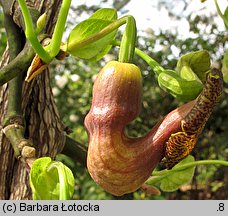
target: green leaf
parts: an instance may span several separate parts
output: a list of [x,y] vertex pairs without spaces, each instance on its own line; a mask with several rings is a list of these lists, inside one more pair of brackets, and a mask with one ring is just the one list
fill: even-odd
[[177,66],[177,71],[180,76],[181,76],[181,71],[184,66],[187,66],[191,68],[191,69],[204,84],[206,80],[206,76],[210,69],[210,57],[208,52],[204,50],[202,50],[198,51],[192,52],[182,56],[178,61]]
[[[158,183],[160,183],[160,189],[166,192],[172,192],[178,189],[179,189],[179,187],[185,184],[188,184],[192,179],[194,174],[195,168],[195,166],[186,167],[184,166],[195,161],[193,156],[190,155],[184,159],[170,170],[162,170],[158,172],[150,178],[148,179],[146,183],[150,185],[154,185]],[[183,169],[182,167],[183,165]]]
[[30,174],[30,184],[33,194],[33,199],[36,200],[56,200],[60,199],[62,200],[69,199],[72,197],[74,190],[74,177],[70,169],[62,163],[53,161],[50,157],[44,157],[36,160],[34,162],[31,169]]
[[[228,29],[228,27],[226,23],[228,22],[228,7],[226,7],[223,18],[226,29]],[[225,22],[225,20],[226,20],[226,21]]]
[[182,70],[179,72],[180,77],[188,81],[197,81],[201,83],[202,83],[200,79],[198,77],[189,66],[184,66],[180,69]]
[[45,13],[41,15],[38,19],[36,23],[36,30],[35,31],[37,35],[42,31],[45,26],[46,18],[47,18],[47,14]]
[[[74,56],[84,59],[89,60],[96,57],[96,56],[100,54],[101,51],[105,50],[107,46],[111,47],[109,45],[114,38],[116,34],[116,30],[112,32],[100,39],[81,47],[74,46],[75,44],[79,44],[85,40],[89,37],[98,32],[111,23],[111,21],[105,20],[88,19],[77,25],[75,29],[71,32],[68,41],[68,46],[67,51]],[[107,53],[107,49],[106,51],[105,55]]]
[[227,20],[228,18],[228,6],[227,6],[224,13],[224,16]]
[[99,53],[92,58],[88,60],[92,61],[96,61],[95,62],[101,59],[101,57],[102,59],[104,55],[107,54],[112,47],[112,45],[107,45],[104,49],[99,52],[101,53]]
[[170,70],[166,70],[162,72],[161,72],[158,77],[158,82],[160,87],[172,95],[176,98],[181,101],[189,101],[195,99],[203,89],[203,85],[198,79],[190,80],[185,79],[180,77],[175,71]]
[[95,19],[108,20],[113,21],[117,19],[117,11],[115,9],[111,8],[103,8],[96,11],[96,12],[89,17],[89,19]]
[[210,60],[208,52],[203,50],[199,50],[201,51],[192,52],[182,56],[179,60],[177,64],[177,72],[170,70],[165,70],[160,73],[158,77],[158,82],[161,88],[162,88],[169,93],[179,100],[185,102],[195,99],[203,89],[203,83],[205,83],[207,74],[210,70]]
[[71,32],[68,39],[67,44],[67,51],[74,56],[84,59],[89,60],[98,60],[104,56],[111,48],[110,44],[114,39],[116,35],[117,29],[115,29],[104,35],[100,39],[95,39],[94,35],[98,33],[113,22],[113,21],[117,19],[117,15],[116,10],[112,9],[101,9],[96,12],[88,19],[78,24]]
[[175,171],[175,168],[181,167],[181,166],[190,162],[194,162],[194,157],[190,155],[188,157],[184,159],[173,168],[173,170],[169,170],[166,176],[166,178],[163,178],[161,182],[160,189],[166,192],[171,192],[176,190],[181,186],[185,184],[188,184],[192,179],[194,174],[195,168],[195,166],[190,167],[182,170]]

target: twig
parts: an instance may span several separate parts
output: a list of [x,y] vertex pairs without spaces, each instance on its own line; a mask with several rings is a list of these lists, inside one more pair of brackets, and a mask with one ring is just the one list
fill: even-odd
[[[23,50],[18,54],[16,58],[15,58],[7,65],[1,69],[0,70],[0,86],[1,86],[9,81],[15,77],[19,74],[22,74],[29,66],[32,60],[35,55],[35,53],[33,49],[29,43],[27,42]],[[18,41],[18,38],[15,40]]]
[[60,152],[68,156],[74,160],[75,162],[79,162],[83,167],[87,167],[86,166],[87,148],[85,146],[69,137],[70,136],[66,136],[66,142],[63,150],[64,151]]

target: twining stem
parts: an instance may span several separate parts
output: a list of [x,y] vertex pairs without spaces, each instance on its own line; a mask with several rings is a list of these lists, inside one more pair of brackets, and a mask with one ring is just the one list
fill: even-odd
[[25,0],[18,0],[22,13],[24,18],[26,29],[25,28],[25,33],[26,37],[30,42],[35,51],[39,56],[42,60],[43,62],[48,63],[52,60],[51,56],[49,54],[42,46],[39,41],[33,26],[33,23],[29,11],[25,2]]
[[135,20],[133,16],[128,16],[126,20],[126,26],[121,42],[120,47],[119,58],[119,62],[124,62],[128,63],[132,62],[135,50],[135,46],[137,33],[136,24]]
[[156,74],[157,75],[158,75],[162,72],[166,70],[157,62],[155,60],[149,56],[144,52],[137,48],[135,48],[135,53],[140,57],[153,69]]
[[58,17],[58,18],[54,31],[52,39],[50,43],[47,47],[43,48],[37,37],[36,31],[34,29],[30,13],[24,0],[18,0],[19,4],[21,8],[22,12],[25,22],[26,30],[25,28],[25,33],[27,38],[30,42],[36,53],[42,60],[45,63],[50,63],[53,58],[59,53],[61,43],[64,30],[67,17],[69,9],[71,4],[71,0],[63,0]]
[[[6,113],[4,117],[3,124],[3,128],[2,130],[6,137],[9,141],[14,151],[14,155],[19,159],[22,155],[22,158],[23,163],[28,158],[32,158],[35,152],[35,149],[31,147],[31,141],[24,138],[25,125],[21,107],[22,97],[22,84],[23,70],[20,74],[17,70],[21,67],[17,63],[14,68],[12,66],[11,69],[13,71],[17,71],[17,76],[8,83],[8,101]],[[24,37],[21,33],[21,31],[18,26],[14,23],[13,19],[9,12],[7,8],[7,4],[2,3],[3,7],[5,18],[4,20],[8,43],[9,49],[8,48],[9,54],[9,65],[20,55],[19,53],[24,45],[23,42]],[[26,52],[27,57],[30,53]],[[24,59],[28,59],[26,56]]]
[[214,0],[216,7],[218,13],[221,18],[223,19],[224,16],[223,15],[221,11],[217,2],[217,0]]
[[214,0],[218,15],[223,19],[224,23],[226,28],[228,28],[228,21],[224,15],[222,13],[218,4],[217,0]]
[[[17,145],[19,140],[23,139],[24,128],[20,125],[17,127],[13,127],[9,126],[7,130],[6,127],[9,125],[17,124],[18,120],[20,122],[22,118],[21,115],[21,108],[22,80],[22,74],[23,73],[19,74],[13,79],[9,82],[9,86],[8,88],[9,92],[8,99],[8,104],[6,113],[4,118],[3,125],[4,126],[3,130],[6,136],[10,141],[12,146],[13,147],[15,156],[17,157],[20,155],[20,151]],[[21,37],[19,28],[16,26],[12,19],[10,15],[5,14],[5,27],[7,35],[9,48],[9,61],[11,61],[17,56],[20,51],[22,47],[22,43],[20,41],[20,37]]]
[[53,58],[59,53],[60,49],[60,47],[64,30],[67,17],[69,9],[71,4],[71,0],[63,0],[59,13],[56,25],[55,26],[52,38],[50,44],[50,56]]
[[[157,75],[158,75],[162,72],[166,70],[157,62],[152,58],[149,56],[144,52],[137,48],[135,48],[135,54],[139,56],[141,58],[146,62],[147,62],[149,66],[153,69],[156,74]],[[120,46],[121,42],[116,40],[112,42],[112,45],[116,46]]]

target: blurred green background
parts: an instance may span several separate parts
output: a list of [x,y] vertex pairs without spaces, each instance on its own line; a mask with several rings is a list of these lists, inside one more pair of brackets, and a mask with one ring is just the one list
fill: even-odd
[[[177,27],[162,24],[156,31],[151,25],[144,29],[139,25],[138,47],[160,63],[164,68],[175,69],[177,61],[180,56],[189,52],[204,49],[210,53],[212,63],[221,66],[221,60],[223,56],[225,47],[224,37],[225,32],[221,31],[221,26],[219,27],[217,22],[218,18],[214,4],[214,12],[207,14],[202,13],[202,9],[195,9],[191,6],[195,1],[186,0],[184,1],[172,1],[165,0],[161,1],[154,1],[151,10],[160,11],[166,11],[171,21],[176,21]],[[88,142],[88,138],[83,124],[84,118],[90,109],[92,88],[93,83],[97,74],[106,61],[118,58],[118,48],[113,48],[110,53],[98,62],[88,62],[75,58],[69,57],[62,61],[54,61],[50,66],[52,78],[53,93],[61,116],[64,123],[74,131],[70,136],[86,146]],[[198,166],[191,184],[182,187],[177,191],[170,193],[161,192],[160,196],[151,196],[140,190],[122,197],[115,197],[107,193],[94,183],[85,169],[78,163],[64,155],[59,155],[58,159],[64,161],[72,170],[75,176],[76,185],[74,199],[228,199],[228,171],[227,167],[207,166]],[[158,86],[154,72],[151,69],[143,60],[135,56],[134,63],[140,67],[143,74],[143,101],[141,114],[136,120],[127,127],[128,133],[133,136],[140,136],[148,132],[158,120],[159,121],[165,114],[182,104],[165,92]],[[228,156],[228,85],[224,83],[224,93],[220,102],[215,109],[198,141],[197,145],[192,154],[196,160],[211,159],[216,159],[227,160]],[[66,32],[74,27],[79,22],[86,18],[101,7],[113,7],[117,9],[120,17],[126,14],[131,14],[131,10],[127,7],[137,1],[131,0],[120,1],[118,0],[104,0],[102,1],[80,1],[76,5],[72,5],[68,20]],[[0,57],[6,45],[6,35],[3,26],[3,15],[0,9]],[[183,24],[183,19],[188,30],[184,37],[178,26]],[[157,19],[157,23],[161,17],[153,17],[153,12],[147,20],[149,25],[151,19]],[[178,9],[178,13],[175,12],[173,5]],[[207,11],[206,4],[202,8]],[[121,38],[120,32],[117,38]],[[143,22],[142,19],[139,24]]]

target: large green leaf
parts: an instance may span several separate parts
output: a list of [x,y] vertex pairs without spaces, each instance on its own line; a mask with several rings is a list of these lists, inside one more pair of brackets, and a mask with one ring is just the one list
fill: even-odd
[[158,77],[158,82],[160,87],[172,95],[176,98],[180,100],[185,102],[188,101],[195,99],[199,94],[203,88],[203,84],[198,79],[188,80],[183,78],[178,74],[174,71],[170,70],[166,70],[162,72],[161,72]]
[[36,200],[48,200],[69,199],[73,196],[74,188],[74,177],[70,169],[66,166],[60,162],[52,161],[51,157],[45,157],[35,160],[34,162],[31,169],[30,174],[30,184],[33,194],[33,199]]
[[191,69],[203,83],[206,81],[206,76],[210,69],[210,57],[208,52],[204,50],[202,50],[198,51],[192,52],[182,56],[178,61],[177,66],[177,71],[181,76],[181,71],[184,66],[187,66],[191,68]]
[[112,21],[117,19],[117,11],[115,9],[109,8],[102,8],[98,10],[88,18],[90,19],[94,19],[107,20]]
[[94,40],[87,42],[89,38],[94,38],[94,35],[102,30],[107,26],[117,19],[117,15],[116,10],[112,9],[101,9],[96,12],[88,19],[78,24],[71,32],[68,39],[67,46],[67,51],[74,56],[84,59],[91,60],[98,60],[104,56],[111,48],[110,44],[115,37],[117,30],[116,29],[100,38],[101,39]]
[[175,168],[181,167],[183,165],[190,162],[194,162],[194,157],[190,155],[188,157],[183,160],[178,164],[175,167],[173,171],[171,170],[168,171],[166,178],[163,178],[161,182],[160,189],[167,192],[171,192],[176,190],[181,186],[185,184],[188,184],[192,179],[194,174],[195,168],[195,166],[190,167],[185,169],[177,170],[175,172]]
[[224,17],[223,18],[226,29],[228,29],[227,23],[228,21],[228,8],[227,6],[224,13]]
[[167,192],[172,192],[176,190],[181,186],[185,184],[188,184],[192,179],[194,174],[195,168],[195,166],[186,167],[183,165],[187,165],[189,163],[194,162],[194,157],[190,155],[184,159],[170,170],[163,170],[159,172],[158,172],[149,179],[148,179],[146,183],[152,185],[159,183],[160,183],[160,189]]

